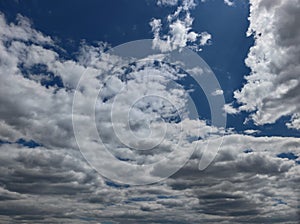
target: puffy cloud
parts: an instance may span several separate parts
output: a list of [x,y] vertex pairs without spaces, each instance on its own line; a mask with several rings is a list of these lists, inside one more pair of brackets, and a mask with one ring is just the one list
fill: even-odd
[[[87,121],[94,118],[89,112],[89,108],[95,104],[97,112],[96,123],[100,130],[105,146],[120,159],[126,159],[138,164],[150,163],[160,160],[163,155],[175,151],[173,162],[180,161],[183,150],[176,150],[178,145],[178,136],[182,135],[183,142],[181,148],[185,147],[187,152],[194,148],[194,141],[200,136],[205,137],[210,130],[204,121],[190,121],[187,115],[187,92],[175,81],[185,76],[176,69],[164,64],[156,66],[153,59],[139,62],[130,66],[131,72],[127,74],[127,68],[122,65],[129,62],[103,52],[107,45],[89,46],[85,44],[81,47],[77,61],[61,59],[55,49],[47,46],[49,38],[43,38],[42,34],[35,31],[26,23],[20,22],[16,25],[12,24],[8,25],[1,14],[4,33],[11,33],[10,38],[2,38],[1,45],[2,50],[1,57],[4,62],[1,66],[1,92],[0,103],[5,106],[0,109],[2,139],[12,144],[21,138],[35,141],[47,149],[67,149],[76,151],[77,147],[72,125],[72,117],[81,119],[80,127],[87,133],[86,139],[77,138],[76,141],[83,141],[86,147],[91,149],[92,156],[97,152],[99,145],[105,151],[101,143],[96,141],[98,133],[94,133],[92,128]],[[35,34],[39,34],[44,42],[31,42],[27,39],[16,38],[20,29]],[[79,107],[72,111],[73,97],[78,81],[83,76],[87,77],[83,85],[78,87]],[[123,169],[112,170],[111,174],[120,172],[127,176],[131,172]],[[139,178],[153,178],[153,173],[144,174],[141,170],[141,175],[135,175]],[[154,152],[135,151],[130,148],[145,149],[156,147]],[[130,121],[127,125],[127,108],[130,108]],[[97,104],[92,96],[97,96],[100,88],[101,90]],[[114,114],[115,119],[112,123],[110,109],[114,109]],[[185,7],[192,7],[187,1]],[[96,155],[90,159],[100,159]],[[151,134],[151,139],[144,138]],[[34,36],[26,35],[30,38],[37,38]],[[19,17],[20,21],[27,18]],[[162,169],[167,170],[167,164]],[[100,160],[105,161],[101,156]]]
[[210,43],[208,42],[210,41],[212,37],[211,34],[207,33],[208,32],[203,32],[199,35],[200,37],[200,45],[203,46]]
[[17,40],[27,41],[31,41],[35,43],[39,43],[48,44],[52,45],[53,43],[52,39],[50,37],[46,36],[40,32],[35,30],[31,26],[30,20],[28,18],[21,16],[23,15],[18,14],[16,20],[17,23],[8,25],[5,20],[4,16],[1,12],[0,17],[1,30],[0,33],[1,39],[2,41],[14,39]]
[[231,0],[224,0],[224,3],[229,6],[233,6],[234,4],[235,3]]
[[224,107],[224,111],[227,113],[231,114],[235,114],[239,113],[239,110],[235,108],[230,104],[225,104]]
[[213,96],[222,95],[223,95],[223,90],[219,89],[215,90],[212,94]]
[[[163,52],[175,50],[180,49],[186,46],[190,46],[196,50],[200,50],[199,45],[201,46],[208,44],[211,37],[210,33],[205,32],[199,33],[192,31],[192,27],[193,19],[191,16],[189,11],[196,6],[194,0],[183,0],[174,13],[167,16],[167,25],[169,30],[167,34],[162,34],[162,30],[163,26],[161,19],[154,19],[149,23],[152,29],[154,36],[153,43],[153,47],[159,49]],[[175,1],[158,1],[158,5],[175,5]],[[197,41],[199,39],[199,44],[198,46]]]
[[[121,67],[127,62],[103,52],[107,45],[101,43],[97,46],[82,45],[77,60],[63,60],[55,50],[55,43],[48,37],[33,29],[26,18],[19,16],[19,23],[8,25],[1,14],[0,18],[1,34],[0,104],[4,106],[0,110],[0,223],[42,222],[47,223],[68,222],[77,223],[192,223],[239,223],[243,222],[256,223],[298,223],[299,165],[294,159],[277,157],[282,153],[292,153],[296,156],[300,156],[300,143],[298,138],[263,137],[259,138],[226,132],[222,149],[212,165],[201,173],[198,169],[198,162],[202,155],[210,129],[204,121],[187,119],[185,105],[186,93],[176,82],[166,88],[170,80],[177,80],[185,76],[175,69],[163,64],[154,67],[154,60],[148,58],[147,62],[133,63],[125,68]],[[86,161],[77,149],[72,128],[72,105],[75,89],[82,74],[87,74],[86,81],[79,90],[79,114],[83,121],[90,119],[87,109],[95,102],[90,98],[102,88],[96,108],[96,121],[102,131],[102,139],[117,157],[128,159],[136,163],[151,163],[174,149],[180,128],[179,123],[185,129],[182,149],[187,149],[194,146],[195,142],[199,144],[199,148],[181,170],[165,181],[147,186],[131,186],[113,183],[99,175]],[[126,138],[126,125],[130,125],[134,133],[140,137],[147,136],[149,128],[139,117],[152,123],[154,136],[159,137],[161,127],[156,115],[158,110],[165,120],[175,121],[179,110],[185,119],[167,124],[170,131],[166,136],[166,141],[155,152],[132,150],[117,141],[112,131],[109,113],[110,106],[116,106],[116,118],[122,117],[126,107],[135,96],[148,93],[162,95],[178,106],[178,112],[166,101],[160,99],[146,98],[134,105],[130,114],[133,118],[129,124],[118,122],[118,128]],[[90,128],[84,121],[82,125],[90,138],[85,139],[87,148],[94,147],[93,133],[89,135]],[[164,167],[156,167],[149,173],[140,173],[147,178],[161,173],[169,164]],[[18,142],[20,138],[36,141],[38,145],[32,148]],[[222,137],[222,131],[215,128],[213,142]],[[123,86],[125,93],[113,104],[114,98]],[[173,159],[177,162],[181,155],[180,149]],[[113,77],[107,75],[108,71],[117,75]],[[132,174],[122,170],[130,179]],[[295,114],[294,119],[296,125],[298,118]],[[178,44],[183,40],[178,37]],[[201,68],[194,68],[201,73]],[[141,141],[140,146],[147,143]]]
[[296,0],[286,1],[282,0],[272,1],[262,1],[252,0],[250,8],[250,14],[249,18],[250,24],[248,35],[253,35],[255,39],[255,44],[251,48],[246,61],[247,66],[251,68],[251,74],[245,77],[247,83],[243,86],[241,90],[236,91],[234,95],[236,99],[240,104],[239,111],[246,111],[251,113],[251,117],[257,125],[261,125],[275,122],[280,118],[284,116],[291,116],[291,121],[286,125],[290,128],[300,129],[299,122],[299,113],[300,109],[299,104],[300,100],[299,96],[300,84],[299,73],[300,69],[299,65],[300,49],[300,30],[298,24],[300,12],[300,1]]

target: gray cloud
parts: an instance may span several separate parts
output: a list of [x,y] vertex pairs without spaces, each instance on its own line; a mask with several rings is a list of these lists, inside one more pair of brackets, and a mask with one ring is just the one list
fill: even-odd
[[[220,152],[212,165],[205,170],[200,172],[197,167],[205,141],[199,140],[200,150],[195,152],[191,159],[182,169],[163,182],[145,186],[130,186],[113,183],[100,175],[90,167],[77,148],[72,130],[71,109],[74,90],[81,75],[86,72],[91,77],[85,87],[96,87],[96,81],[104,76],[105,71],[112,70],[120,61],[116,58],[110,58],[103,51],[107,45],[89,46],[84,44],[80,50],[78,60],[62,60],[53,48],[44,46],[55,45],[52,39],[33,29],[26,18],[18,16],[18,24],[7,25],[2,14],[0,20],[1,40],[0,101],[3,106],[0,110],[0,223],[7,223],[108,223],[227,223],[299,223],[299,196],[300,166],[292,159],[276,157],[280,153],[289,152],[300,157],[300,141],[296,138],[264,137],[257,138],[228,132]],[[118,156],[131,156],[133,160],[150,160],[172,149],[172,132],[167,143],[158,154],[139,153],[125,148]],[[45,65],[46,71],[61,78],[63,86],[53,85],[47,88],[40,79],[32,77],[42,74],[31,67],[40,64]],[[200,127],[204,138],[208,128],[204,121],[186,121],[186,124],[189,129],[189,135],[195,136],[194,131]],[[163,80],[154,80],[153,86],[141,86],[140,91],[152,90],[161,91]],[[82,113],[89,104],[89,88],[82,88]],[[39,146],[31,148],[16,141],[21,138],[38,142]],[[177,86],[168,97],[176,99],[185,96]],[[119,80],[112,82],[105,96],[112,96],[115,85],[120,84]],[[159,69],[172,77],[171,71],[161,66]],[[106,134],[108,144],[111,137],[109,129]],[[164,112],[170,114],[170,108],[165,105]],[[137,94],[137,88],[132,88],[130,94]],[[150,175],[158,174],[161,170],[157,168]],[[110,121],[107,117],[100,117],[101,121]],[[135,66],[133,72],[139,72],[139,66]],[[136,86],[137,80],[132,80],[132,87]],[[32,40],[32,44],[24,44],[27,40]],[[148,71],[155,72],[155,68],[151,67]],[[187,140],[184,146],[191,147]],[[137,129],[144,130],[137,123]],[[26,77],[25,70],[31,74]],[[218,138],[218,129],[214,130]]]

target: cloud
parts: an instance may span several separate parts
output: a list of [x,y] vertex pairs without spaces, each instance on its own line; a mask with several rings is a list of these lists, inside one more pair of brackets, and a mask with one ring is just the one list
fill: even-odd
[[225,104],[224,107],[224,111],[229,114],[235,114],[239,113],[239,110],[235,108],[230,104]]
[[52,39],[48,36],[46,36],[40,32],[35,30],[31,26],[30,20],[28,18],[21,16],[23,15],[18,14],[16,20],[16,24],[12,24],[8,25],[5,20],[4,16],[1,12],[0,17],[1,30],[0,32],[1,40],[3,41],[12,39],[24,41],[31,41],[34,43],[44,44],[48,44],[52,45],[53,43]]
[[219,89],[215,90],[212,94],[213,96],[222,95],[223,95],[223,90]]
[[[78,150],[73,132],[72,115],[80,121],[80,127],[84,129],[87,134],[86,138],[76,138],[84,143],[85,147],[90,148],[91,159],[98,159],[100,156],[94,156],[100,146],[104,150],[102,146],[97,140],[98,133],[92,133],[93,129],[86,122],[94,118],[89,112],[89,108],[95,104],[93,96],[101,90],[96,106],[97,111],[96,122],[106,147],[118,158],[122,160],[129,160],[133,163],[139,164],[156,162],[173,151],[174,163],[179,162],[185,152],[176,149],[179,141],[177,137],[182,135],[181,147],[185,146],[186,151],[194,149],[194,142],[199,136],[206,137],[210,129],[204,121],[191,120],[187,117],[188,113],[186,104],[188,96],[183,87],[175,82],[185,76],[176,69],[165,64],[155,65],[153,59],[130,65],[131,72],[127,74],[127,68],[119,67],[128,61],[103,52],[107,45],[101,43],[95,46],[83,45],[80,49],[77,60],[63,60],[55,50],[55,43],[49,38],[31,28],[26,18],[19,16],[17,24],[9,24],[8,26],[2,14],[1,20],[4,33],[10,33],[9,39],[3,34],[0,46],[3,50],[0,57],[5,62],[1,66],[1,92],[0,103],[6,106],[0,109],[1,121],[1,139],[13,144],[19,139],[32,140],[47,149],[68,149],[73,152]],[[72,110],[74,92],[79,80],[84,75],[86,79],[82,86],[78,87],[79,106]],[[121,172],[127,177],[129,170],[119,169],[111,170],[111,176]],[[140,149],[156,147],[154,152],[133,151],[130,147]],[[140,170],[141,174],[134,177],[150,179],[154,177],[152,173],[145,174]],[[109,109],[114,109],[114,116],[116,120],[112,122]],[[24,34],[22,39],[17,32],[28,32],[35,35]],[[41,39],[39,42],[31,42],[29,38]],[[127,125],[128,107],[130,111],[130,121]],[[193,7],[187,1],[185,7]],[[161,169],[168,170],[167,164]],[[150,132],[152,138],[146,138]],[[144,121],[148,121],[149,125],[145,125]],[[110,72],[117,75],[109,76]],[[148,95],[157,97],[142,97]],[[118,136],[114,133],[118,130]],[[51,43],[51,48],[47,45]],[[163,121],[168,121],[165,125]],[[161,143],[157,147],[157,142]],[[164,133],[165,129],[169,131]]]
[[251,134],[249,135],[259,133],[261,132],[259,130],[247,129],[249,130],[245,130],[244,133],[247,134]]
[[239,90],[234,92],[234,96],[240,105],[238,109],[241,111],[246,111],[251,113],[250,118],[258,125],[274,123],[283,116],[291,116],[291,121],[287,123],[288,128],[300,129],[299,122],[299,115],[300,109],[299,104],[300,100],[299,96],[300,84],[299,74],[300,40],[300,32],[298,26],[300,11],[300,0],[285,1],[281,0],[275,1],[258,1],[254,0],[250,2],[250,14],[249,18],[250,24],[247,35],[253,35],[255,39],[255,44],[250,50],[245,63],[251,68],[251,73],[245,77],[247,83]]
[[234,4],[235,3],[231,0],[224,0],[224,3],[229,6],[233,6]]
[[[201,213],[207,215],[202,217],[209,218],[203,222],[215,222],[220,219],[224,221],[230,216],[230,223],[239,223],[244,222],[257,223],[270,221],[275,223],[290,222],[295,223],[298,221],[297,208],[298,204],[297,189],[297,178],[293,178],[287,185],[286,176],[292,175],[299,170],[299,166],[292,161],[277,158],[276,154],[283,150],[289,150],[299,153],[299,139],[296,138],[256,137],[240,135],[229,135],[224,138],[221,149],[213,165],[202,172],[197,171],[197,156],[171,178],[166,181],[175,189],[183,191],[194,192],[188,195],[199,200],[197,204],[193,206],[193,210],[201,211]],[[248,148],[252,148],[251,153],[243,152]],[[284,203],[278,203],[278,199],[284,201]],[[273,214],[271,219],[268,214]],[[258,209],[262,207],[266,209]]]
[[[194,8],[197,4],[192,0],[183,0],[174,13],[167,16],[167,22],[168,34],[162,34],[163,28],[162,20],[154,18],[150,21],[150,25],[154,36],[153,43],[153,47],[159,49],[163,52],[182,49],[184,47],[189,46],[193,49],[200,50],[199,46],[203,46],[209,44],[209,40],[211,39],[211,35],[206,32],[198,33],[192,30],[193,17],[191,17],[190,10]],[[176,5],[178,1],[158,1],[158,5]]]
[[176,6],[178,4],[178,0],[158,0],[157,3],[157,5],[162,6]]
[[210,34],[206,32],[202,32],[199,36],[200,36],[200,45],[203,46],[209,44],[209,40],[210,41],[212,37],[211,34]]
[[[33,29],[26,18],[19,16],[17,24],[7,24],[2,14],[0,18],[1,36],[0,102],[3,106],[0,110],[0,223],[42,222],[47,223],[108,223],[211,223],[222,222],[239,223],[243,222],[258,223],[298,223],[299,167],[296,161],[277,157],[282,153],[292,153],[296,156],[300,156],[300,143],[298,138],[268,137],[257,138],[252,136],[240,135],[225,131],[224,143],[213,164],[201,173],[197,168],[211,128],[205,121],[187,119],[185,103],[186,93],[178,83],[174,82],[169,86],[171,80],[178,80],[184,76],[180,71],[164,64],[155,65],[153,58],[139,63],[130,63],[126,68],[122,67],[127,61],[104,52],[107,45],[102,43],[92,46],[83,43],[76,59],[71,60],[62,59],[56,49],[56,44],[52,39]],[[115,156],[136,163],[152,163],[173,150],[180,132],[184,137],[180,149],[189,150],[196,142],[200,146],[183,168],[165,181],[147,186],[131,186],[112,183],[95,171],[82,156],[76,145],[72,125],[72,105],[75,89],[82,74],[86,74],[86,80],[79,90],[80,101],[78,113],[88,137],[84,140],[87,148],[95,147],[94,133],[89,133],[90,128],[85,122],[89,118],[88,109],[95,102],[90,98],[102,88],[96,108],[96,116],[103,141]],[[178,106],[177,112],[168,102],[162,99],[146,98],[136,103],[130,112],[133,119],[127,124],[117,119],[118,128],[126,139],[126,125],[130,125],[135,135],[146,136],[150,128],[140,118],[147,120],[152,124],[154,136],[158,138],[162,130],[161,121],[156,115],[158,110],[165,120],[174,121],[167,124],[169,131],[163,144],[154,151],[133,150],[120,143],[113,132],[109,110],[111,106],[116,106],[116,118],[122,117],[126,108],[137,95],[142,96],[149,93],[162,95]],[[170,164],[154,168],[148,173],[141,173],[145,179],[161,174]],[[39,143],[32,148],[20,143],[21,138]],[[213,141],[218,141],[224,131],[213,128],[215,135]],[[133,175],[125,170],[112,170],[112,172],[123,172],[129,180]],[[179,149],[172,160],[178,162],[183,151]],[[123,86],[127,87],[125,92],[113,103]],[[182,114],[184,119],[176,120],[178,110]],[[146,146],[153,143],[140,141],[139,146]],[[128,144],[137,144],[132,139],[128,139]],[[183,40],[176,37],[178,44]],[[108,71],[116,75],[108,76]],[[181,7],[190,7],[187,3]],[[147,74],[154,74],[150,78]],[[197,71],[202,72],[200,67]]]
[[[1,163],[1,182],[5,187],[0,188],[0,201],[1,221],[8,219],[15,222],[42,220],[41,222],[63,222],[72,221],[78,223],[84,222],[83,217],[87,217],[91,220],[121,222],[125,220],[130,223],[173,222],[175,216],[178,223],[187,223],[200,221],[206,223],[214,223],[219,220],[237,223],[250,220],[251,223],[258,223],[270,221],[274,223],[297,223],[297,193],[300,167],[294,161],[276,157],[279,152],[288,151],[299,155],[300,140],[296,138],[264,137],[258,138],[241,135],[230,135],[225,137],[223,146],[213,165],[204,171],[200,172],[197,167],[199,156],[195,155],[181,170],[163,182],[152,185],[131,187],[113,187],[107,186],[100,176],[90,168],[76,152],[65,149],[48,149],[41,147],[31,149],[13,144],[5,144],[0,147]],[[244,153],[245,149],[251,147],[252,153]]]

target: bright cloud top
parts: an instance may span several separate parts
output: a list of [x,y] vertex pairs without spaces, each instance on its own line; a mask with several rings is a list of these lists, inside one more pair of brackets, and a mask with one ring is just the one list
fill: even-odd
[[255,43],[251,48],[245,63],[252,69],[251,75],[245,76],[247,82],[241,90],[235,92],[234,95],[238,103],[240,103],[239,111],[246,111],[251,113],[250,118],[258,125],[274,123],[283,116],[291,116],[291,120],[286,124],[288,128],[300,129],[300,103],[300,81],[299,77],[300,37],[299,29],[300,1],[296,0],[286,1],[282,0],[274,1],[262,1],[252,0],[250,8],[250,26],[248,31],[248,35],[254,35]]
[[[153,43],[153,47],[159,49],[163,52],[170,51],[183,48],[183,47],[188,46],[196,50],[201,50],[200,47],[209,44],[212,37],[209,33],[205,32],[199,33],[192,31],[193,18],[191,17],[190,10],[194,8],[197,4],[192,0],[183,0],[174,13],[167,16],[167,20],[168,34],[162,34],[163,25],[161,19],[153,19],[150,23],[151,28],[154,35]],[[176,5],[177,1],[158,1],[158,5],[167,5],[172,6]]]

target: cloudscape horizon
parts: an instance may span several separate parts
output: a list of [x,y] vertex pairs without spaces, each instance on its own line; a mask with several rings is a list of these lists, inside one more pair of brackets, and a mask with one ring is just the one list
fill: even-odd
[[94,1],[5,1],[0,3],[0,223],[98,223],[105,224],[124,223],[128,224],[155,223],[288,223],[295,224],[300,222],[300,76],[300,0],[130,0]]

